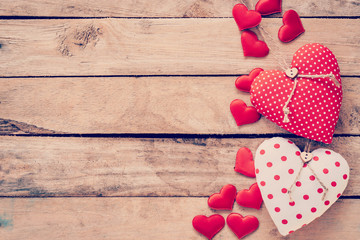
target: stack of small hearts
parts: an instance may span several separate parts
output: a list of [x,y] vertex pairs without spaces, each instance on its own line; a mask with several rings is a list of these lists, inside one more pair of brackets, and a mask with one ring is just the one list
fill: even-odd
[[[267,15],[275,13],[281,12],[281,0],[260,0],[256,5],[255,10],[250,10],[243,4],[238,4],[233,7],[233,16],[237,24],[240,31],[243,31],[241,35],[241,41],[243,48],[243,52],[244,56],[260,57],[264,57],[269,54],[269,49],[267,45],[264,41],[258,40],[256,33],[247,29],[256,27],[259,25],[262,19],[262,15]],[[283,25],[279,29],[278,33],[278,37],[283,43],[289,42],[293,40],[301,34],[305,32],[305,30],[302,25],[299,15],[293,10],[289,10],[284,13],[283,20]]]

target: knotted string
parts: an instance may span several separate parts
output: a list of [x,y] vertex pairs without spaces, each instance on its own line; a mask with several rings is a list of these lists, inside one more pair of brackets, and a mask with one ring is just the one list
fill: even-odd
[[295,92],[296,86],[297,88],[298,79],[297,79],[298,77],[307,78],[329,78],[334,82],[337,87],[341,86],[340,85],[339,81],[335,78],[335,75],[331,72],[330,74],[326,74],[318,75],[317,74],[313,75],[309,75],[299,74],[293,77],[294,79],[294,83],[293,88],[288,98],[283,107],[283,111],[284,115],[283,122],[285,123],[289,123],[290,121],[289,117],[290,111],[288,107],[289,104]]
[[[310,163],[312,159],[312,157],[310,160],[306,161],[301,157],[299,158],[301,159],[303,164],[302,165],[294,181],[288,190],[289,198],[290,198],[290,202],[293,202],[292,193],[292,189],[300,177],[301,174],[304,167],[308,167],[317,181],[318,181],[324,190],[322,197],[322,201],[324,200],[328,191],[328,189],[325,185],[320,179],[312,168],[311,169]],[[306,145],[304,149],[305,154],[306,153],[310,153],[311,141],[313,140],[309,140]]]

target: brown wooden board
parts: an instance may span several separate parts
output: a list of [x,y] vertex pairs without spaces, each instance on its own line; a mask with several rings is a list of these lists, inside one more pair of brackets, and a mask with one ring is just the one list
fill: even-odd
[[[218,213],[225,217],[232,211],[211,211],[207,205],[207,198],[130,198],[42,198],[24,199],[18,198],[12,199],[0,198],[0,220],[1,224],[0,229],[1,238],[8,240],[32,239],[62,239],[75,240],[84,239],[89,240],[107,239],[111,240],[156,239],[161,240],[206,239],[192,228],[192,218],[197,215],[209,215]],[[245,238],[248,239],[266,239],[273,240],[278,239],[331,240],[358,239],[358,218],[360,211],[358,207],[360,200],[356,199],[340,199],[322,216],[303,228],[283,238],[278,232],[263,204],[260,210],[239,207],[235,202],[233,211],[244,215],[252,215],[258,217],[260,224],[258,230]],[[214,239],[237,239],[227,225]]]
[[[207,139],[195,138],[188,139],[176,138],[171,139],[137,138],[63,138],[41,137],[0,137],[0,196],[7,196],[142,196],[208,196],[220,190],[224,184],[233,184],[239,189],[249,188],[251,184],[255,183],[255,179],[244,176],[234,171],[236,151],[241,147],[249,147],[254,154],[256,149],[266,139],[262,138]],[[360,195],[360,179],[358,161],[360,157],[358,149],[360,142],[360,137],[336,138],[330,146],[313,144],[313,149],[321,147],[329,148],[341,154],[348,162],[351,169],[349,184],[344,192],[346,196]],[[303,150],[306,139],[293,139]]]
[[[170,0],[154,0],[150,1],[144,0],[119,0],[107,1],[85,0],[68,0],[64,1],[46,0],[31,0],[33,1],[19,0],[14,1],[8,0],[2,0],[0,3],[0,15],[5,16],[38,16],[61,17],[231,17],[231,11],[233,6],[242,1],[232,0],[184,0],[180,1]],[[353,0],[334,1],[328,0],[315,1],[311,0],[294,0],[290,1],[283,1],[282,5],[283,13],[290,9],[296,10],[300,16],[355,16],[359,15],[360,9],[359,4]],[[248,0],[244,1],[249,8],[253,10],[257,0]],[[274,16],[281,16],[279,13]]]
[[[0,119],[0,134],[12,134],[95,133],[171,133],[200,134],[248,134],[289,133],[263,117],[259,122],[238,127],[230,112],[230,102],[235,99],[241,99],[251,106],[250,95],[235,88],[234,84],[236,77],[143,77],[139,78],[131,77],[118,77],[110,78],[101,77],[97,78],[38,78],[0,79],[0,98],[1,104]],[[360,100],[356,94],[360,91],[359,78],[343,78],[344,97],[339,120],[335,134],[360,134],[359,108]]]
[[271,49],[270,54],[264,58],[243,57],[240,39],[240,33],[233,19],[227,18],[195,18],[190,19],[47,19],[25,20],[0,20],[0,76],[77,76],[100,75],[213,75],[222,74],[229,75],[246,74],[256,67],[261,67],[265,69],[279,69],[279,59],[285,59],[290,64],[292,56],[297,49],[305,44],[312,42],[319,42],[330,48],[338,59],[342,75],[360,75],[359,65],[360,53],[360,46],[357,41],[360,33],[360,19],[302,19],[306,32],[293,42],[286,44],[281,43],[277,38],[277,33],[282,20],[277,18],[262,20],[261,25],[269,34],[265,39]]

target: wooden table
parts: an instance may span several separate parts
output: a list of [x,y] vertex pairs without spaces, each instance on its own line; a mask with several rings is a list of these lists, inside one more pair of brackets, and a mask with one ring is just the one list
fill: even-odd
[[[221,188],[225,184],[233,184],[239,189],[248,188],[255,180],[236,173],[233,169],[236,152],[243,145],[254,151],[261,142],[275,136],[290,138],[303,148],[305,140],[283,130],[264,118],[254,124],[237,127],[229,110],[229,103],[236,98],[242,99],[249,104],[249,95],[238,91],[233,85],[236,77],[258,67],[269,69],[279,68],[276,58],[276,54],[290,63],[292,55],[300,46],[310,42],[319,42],[330,48],[337,57],[342,74],[344,93],[343,104],[333,143],[328,147],[342,154],[349,162],[351,173],[349,184],[342,197],[319,219],[287,237],[281,238],[264,206],[259,210],[241,208],[236,203],[233,211],[246,215],[255,215],[260,221],[259,229],[245,239],[356,239],[360,233],[360,163],[360,100],[359,96],[360,86],[360,0],[321,0],[283,1],[283,12],[293,8],[301,16],[306,32],[292,43],[282,45],[276,36],[282,20],[280,13],[264,18],[260,24],[274,37],[266,40],[272,50],[268,56],[260,59],[243,57],[239,31],[231,15],[232,7],[239,1],[229,0],[138,0],[106,1],[84,0],[51,1],[39,0],[0,0],[0,134],[0,239],[204,239],[190,226],[194,215],[214,213],[207,207],[207,197]],[[237,239],[226,226],[214,239]],[[248,6],[253,8],[256,1],[247,1]],[[225,218],[229,212],[219,211]]]

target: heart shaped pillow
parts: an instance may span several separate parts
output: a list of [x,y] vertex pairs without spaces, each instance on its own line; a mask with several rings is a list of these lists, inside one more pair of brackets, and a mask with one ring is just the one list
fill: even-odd
[[264,141],[257,149],[255,158],[256,178],[263,200],[268,211],[279,231],[284,236],[298,229],[319,217],[340,197],[348,183],[349,171],[349,167],[345,159],[339,154],[331,150],[321,148],[317,149],[312,152],[312,159],[308,164],[304,164],[300,157],[301,152],[297,146],[287,139],[277,137]]
[[[338,120],[342,99],[342,90],[339,66],[334,55],[328,48],[317,43],[312,43],[302,47],[294,54],[291,68],[297,68],[298,72],[297,83],[294,93],[290,100],[288,107],[290,112],[289,117],[290,122],[284,122],[284,115],[283,108],[289,98],[294,87],[294,79],[287,76],[284,72],[277,70],[262,71],[254,80],[251,86],[251,101],[257,111],[276,124],[288,131],[300,136],[317,141],[323,142],[328,144],[332,142],[335,126]],[[334,74],[334,79],[327,77],[323,77],[313,78],[317,75],[324,75],[326,74]],[[298,77],[302,75],[310,75],[313,77]],[[339,86],[335,85],[339,82]]]

